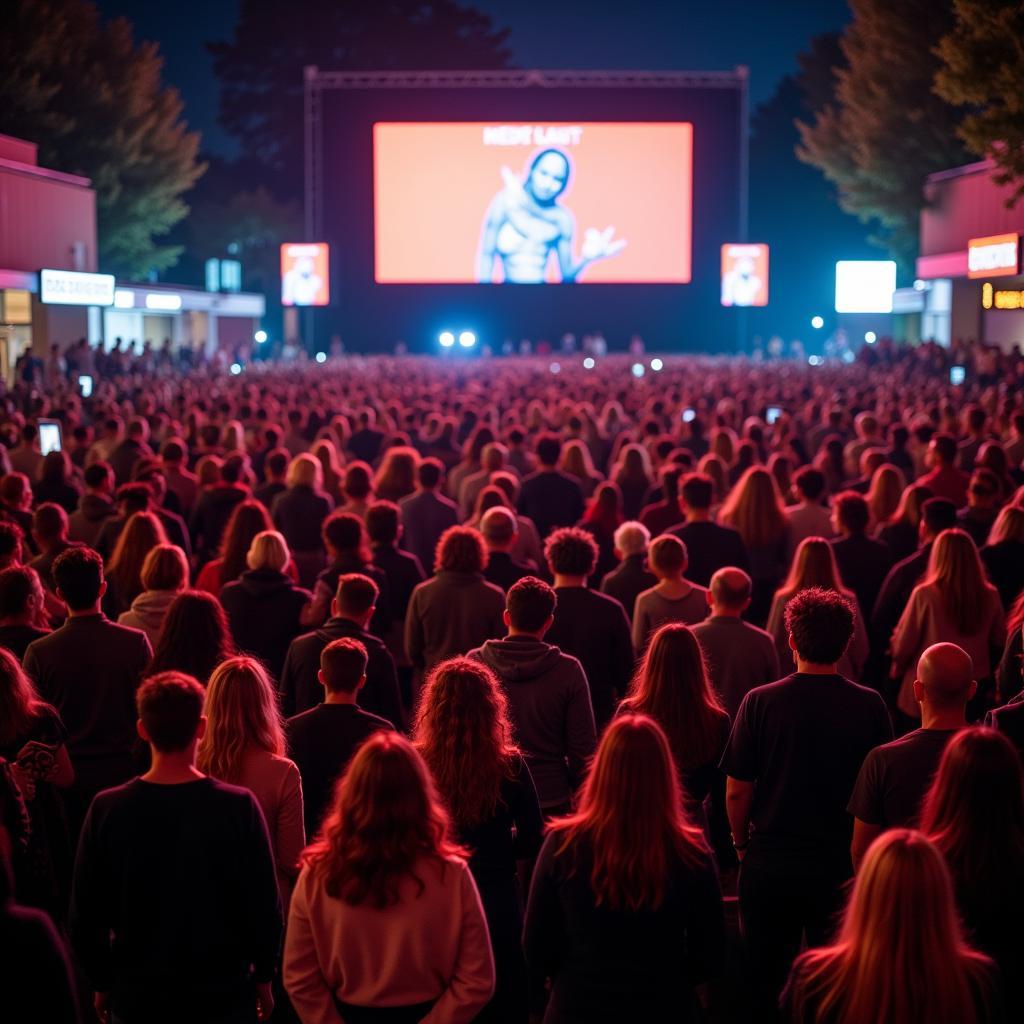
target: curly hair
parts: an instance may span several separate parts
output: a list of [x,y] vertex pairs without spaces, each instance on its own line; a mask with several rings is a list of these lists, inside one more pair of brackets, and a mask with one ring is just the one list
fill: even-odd
[[477,530],[467,527],[454,526],[445,530],[438,542],[435,555],[435,572],[443,571],[467,573],[481,573],[486,566],[488,557],[486,547],[482,536]]
[[505,695],[493,673],[480,662],[461,657],[447,660],[437,665],[428,677],[418,709],[414,731],[414,744],[424,759],[455,822],[462,827],[475,825],[493,815],[498,803],[502,778],[509,777],[512,760],[518,751],[513,742]]
[[544,550],[545,558],[553,573],[572,577],[591,576],[598,557],[598,547],[591,534],[574,526],[555,530],[547,539]]

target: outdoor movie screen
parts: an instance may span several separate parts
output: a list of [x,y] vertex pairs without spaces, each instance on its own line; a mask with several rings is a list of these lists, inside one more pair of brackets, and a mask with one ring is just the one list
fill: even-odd
[[692,124],[683,122],[647,123],[576,122],[526,123],[380,123],[374,123],[374,187],[375,281],[382,284],[617,283],[684,284],[691,281],[692,191]]

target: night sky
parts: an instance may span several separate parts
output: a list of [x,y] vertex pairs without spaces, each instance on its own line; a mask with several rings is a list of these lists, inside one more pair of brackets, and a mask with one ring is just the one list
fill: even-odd
[[[594,69],[646,69],[727,70],[744,63],[751,68],[751,106],[770,97],[782,76],[796,69],[796,57],[814,34],[841,29],[850,16],[846,0],[789,0],[770,6],[759,0],[685,3],[680,0],[635,0],[628,4],[605,5],[581,0],[477,0],[474,6],[490,14],[498,27],[510,27],[513,62],[522,67]],[[172,4],[159,4],[144,0],[98,0],[104,17],[125,15],[135,23],[137,37],[157,41],[166,60],[165,79],[182,92],[188,124],[203,133],[204,149],[229,155],[234,151],[232,140],[217,125],[217,82],[203,43],[230,37],[238,8],[237,0],[179,0]]]

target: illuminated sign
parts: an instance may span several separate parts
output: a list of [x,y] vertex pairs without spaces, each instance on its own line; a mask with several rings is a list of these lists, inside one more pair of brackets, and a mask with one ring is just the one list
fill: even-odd
[[836,262],[835,309],[836,313],[891,313],[893,306],[893,294],[896,288],[896,277],[897,269],[895,261],[847,261]]
[[968,278],[1017,275],[1020,269],[1020,237],[1017,232],[968,240]]
[[987,282],[982,286],[982,305],[984,309],[1011,310],[1017,310],[1024,309],[1024,290],[1015,290],[1009,289],[995,290],[991,284]]
[[329,301],[329,279],[328,275],[329,247],[327,243],[286,243],[281,245],[281,301],[283,306],[326,306]]
[[768,273],[769,247],[765,244],[728,243],[721,246],[721,305],[726,306],[766,306],[768,302]]
[[182,309],[182,299],[180,295],[172,293],[150,293],[146,295],[145,304],[147,309],[163,311],[176,311]]
[[87,273],[61,270],[43,269],[40,273],[40,301],[46,304],[53,304],[83,306],[110,306],[114,303],[115,280],[114,275]]
[[27,290],[9,289],[0,293],[3,303],[2,322],[13,325],[22,324],[31,324],[32,320],[31,311],[31,295]]
[[116,289],[114,296],[114,307],[120,309],[130,309],[134,308],[135,300],[134,291],[125,289]]

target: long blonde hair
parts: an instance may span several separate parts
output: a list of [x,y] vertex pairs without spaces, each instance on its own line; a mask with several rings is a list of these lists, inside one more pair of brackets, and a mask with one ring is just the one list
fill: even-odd
[[866,497],[871,516],[871,522],[876,526],[888,521],[900,506],[905,484],[904,474],[897,466],[886,463],[877,468],[872,476],[870,487]]
[[589,447],[582,440],[574,439],[567,442],[562,450],[559,468],[564,472],[584,482],[592,480],[596,475]]
[[971,635],[982,626],[987,608],[986,595],[992,588],[988,583],[974,542],[967,532],[960,529],[948,529],[939,534],[932,548],[927,575],[923,585],[934,585],[939,589],[946,614],[961,636]]
[[803,953],[794,966],[793,1019],[850,1024],[927,1021],[931,1024],[970,1024],[977,1019],[973,991],[991,968],[991,961],[965,944],[957,916],[950,874],[939,850],[919,832],[900,828],[883,833],[869,848],[855,881],[836,944]]
[[844,586],[832,546],[826,539],[819,537],[809,537],[802,540],[797,549],[788,576],[778,593],[791,597],[801,590],[812,587],[818,587],[838,592],[847,596],[852,596]]
[[767,547],[781,540],[787,528],[788,523],[774,478],[763,466],[751,466],[744,473],[724,503],[720,517],[723,522],[735,528],[740,534],[748,548]]
[[1007,505],[1001,510],[992,527],[988,540],[988,545],[1009,542],[1024,543],[1024,509],[1016,506]]
[[237,656],[226,659],[215,668],[208,681],[204,712],[207,718],[207,729],[200,743],[197,754],[197,765],[201,771],[225,782],[237,783],[241,775],[243,754],[254,747],[279,756],[284,753],[284,741],[280,715],[273,686],[265,669],[256,659],[246,656]]

